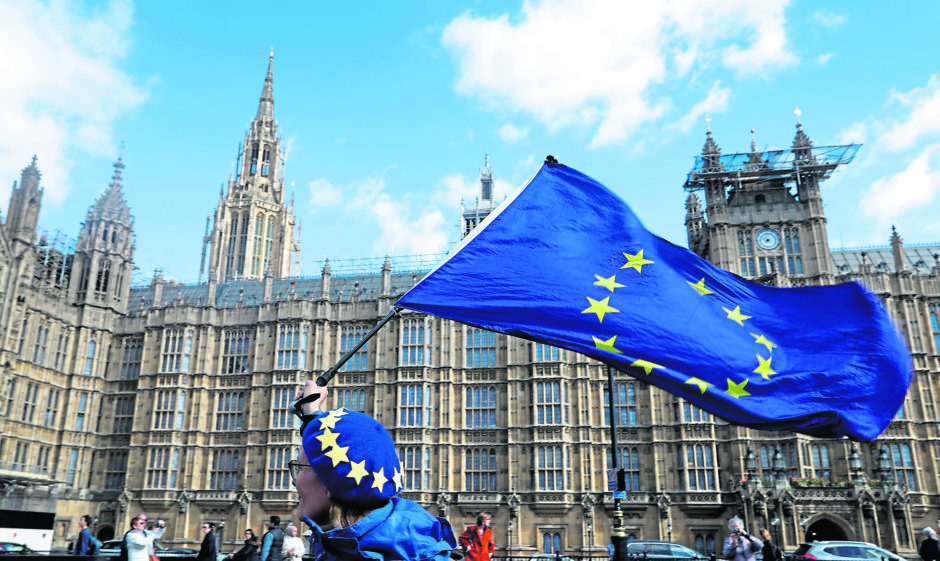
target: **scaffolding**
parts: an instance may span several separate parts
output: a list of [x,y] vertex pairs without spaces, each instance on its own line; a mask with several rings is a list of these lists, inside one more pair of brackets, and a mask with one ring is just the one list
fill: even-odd
[[692,170],[688,173],[684,188],[690,190],[704,189],[707,182],[719,180],[735,184],[760,182],[776,179],[799,181],[799,175],[814,174],[819,181],[827,179],[839,165],[851,163],[861,146],[860,144],[848,144],[805,148],[801,147],[792,149],[751,152],[711,156],[706,154],[697,156]]
[[34,278],[40,285],[60,289],[67,287],[69,281],[76,244],[76,240],[59,230],[51,230],[39,227],[37,231],[37,242],[35,246],[35,255]]
[[[386,261],[390,264],[392,271],[397,274],[404,273],[416,273],[425,274],[436,266],[446,257],[447,253],[438,253],[436,254],[426,254],[395,256],[333,260],[329,260],[330,271],[332,276],[353,276],[377,274],[382,270]],[[327,261],[317,261],[318,267],[321,271]]]

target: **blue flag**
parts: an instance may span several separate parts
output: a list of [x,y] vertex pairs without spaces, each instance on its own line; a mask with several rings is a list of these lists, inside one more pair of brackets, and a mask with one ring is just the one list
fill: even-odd
[[681,397],[732,423],[764,430],[787,430],[825,438],[874,439],[886,428],[904,400],[912,375],[911,359],[902,338],[879,299],[856,283],[822,287],[778,288],[755,284],[714,266],[685,248],[678,247],[650,233],[621,199],[593,179],[561,164],[548,163],[480,226],[449,257],[400,299],[397,306],[585,354]]

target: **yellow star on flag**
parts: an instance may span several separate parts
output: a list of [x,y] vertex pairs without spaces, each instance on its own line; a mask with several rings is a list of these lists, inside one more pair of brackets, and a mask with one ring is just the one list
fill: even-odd
[[737,323],[743,327],[743,321],[751,318],[753,316],[744,315],[741,311],[739,305],[733,310],[729,310],[728,308],[722,307],[727,314],[727,318]]
[[630,366],[642,368],[648,376],[654,368],[664,369],[664,366],[645,360],[640,359],[633,362]]
[[396,487],[396,491],[400,491],[403,486],[403,472],[396,468],[392,479]]
[[592,284],[606,288],[613,293],[615,288],[625,287],[626,285],[621,284],[616,282],[616,275],[612,275],[611,277],[605,278],[599,275],[595,274],[595,277],[598,279]]
[[320,430],[328,429],[334,429],[339,418],[339,417],[333,415],[332,411],[326,415],[319,419],[321,424],[320,425]]
[[324,430],[322,435],[316,437],[317,440],[320,441],[322,450],[327,450],[328,448],[337,446],[337,439],[340,434],[338,433],[334,433],[328,428]]
[[622,266],[621,269],[634,268],[638,273],[642,273],[642,265],[654,264],[654,261],[645,259],[643,256],[644,251],[642,248],[637,254],[633,255],[626,252],[622,252],[627,259],[627,263]]
[[341,408],[340,409],[330,410],[329,414],[338,418],[344,416],[348,413],[345,409]]
[[606,313],[617,313],[620,311],[608,305],[610,297],[606,297],[600,301],[587,297],[587,300],[592,304],[589,308],[582,311],[581,313],[595,313],[598,317],[599,321],[602,322]]
[[732,397],[739,398],[743,396],[750,396],[750,394],[744,389],[750,380],[746,379],[739,384],[735,384],[730,378],[727,378],[727,382],[728,386],[726,393],[730,394]]
[[384,474],[384,467],[377,472],[372,472],[372,474],[374,481],[371,487],[373,489],[378,489],[381,494],[384,485],[388,482],[388,478]]
[[772,357],[765,359],[760,355],[756,355],[759,362],[759,365],[753,372],[760,374],[765,380],[770,380],[770,375],[776,375],[777,373],[772,369],[771,365]]
[[350,472],[346,477],[354,479],[356,481],[356,485],[360,484],[363,477],[369,474],[368,473],[364,466],[365,464],[365,460],[358,462],[350,462],[351,467]]
[[755,338],[755,343],[764,345],[767,348],[768,352],[772,352],[777,345],[769,340],[763,335],[760,335],[753,333],[750,334]]
[[622,354],[622,352],[614,347],[617,336],[613,336],[609,339],[605,341],[595,336],[592,336],[594,340],[597,349],[617,354]]
[[696,283],[692,283],[690,280],[686,282],[702,296],[709,295],[715,293],[713,291],[705,287],[704,283],[705,281],[704,276],[701,280]]
[[684,383],[689,384],[696,385],[700,389],[702,394],[706,394],[705,393],[709,387],[713,387],[715,385],[695,377],[691,377]]
[[349,462],[347,455],[349,448],[348,446],[344,447],[336,446],[324,454],[332,460],[332,466],[335,467],[344,462]]

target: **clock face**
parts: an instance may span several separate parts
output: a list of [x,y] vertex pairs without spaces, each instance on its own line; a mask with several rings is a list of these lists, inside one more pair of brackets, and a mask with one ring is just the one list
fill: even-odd
[[757,235],[756,240],[759,247],[765,250],[773,250],[780,246],[780,236],[775,230],[762,230]]

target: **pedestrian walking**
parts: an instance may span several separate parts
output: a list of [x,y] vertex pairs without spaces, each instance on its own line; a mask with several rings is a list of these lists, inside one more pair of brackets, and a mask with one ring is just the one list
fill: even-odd
[[282,561],[282,555],[284,540],[284,531],[279,527],[280,521],[279,516],[274,515],[270,517],[268,525],[269,529],[264,535],[262,539],[262,546],[260,558],[261,561]]
[[479,512],[475,525],[468,526],[458,539],[467,561],[490,561],[495,551],[495,545],[493,541],[492,532],[490,528],[491,514],[484,512]]
[[778,546],[772,541],[770,531],[765,528],[761,528],[758,532],[763,541],[763,545],[761,549],[762,553],[762,559],[765,561],[782,561],[783,557],[782,553]]
[[215,524],[211,522],[206,522],[202,524],[202,530],[204,534],[199,553],[197,555],[197,561],[216,561],[216,555],[217,551],[214,530]]
[[94,545],[96,540],[92,535],[89,527],[92,523],[92,517],[87,514],[80,516],[78,523],[80,531],[72,551],[72,555],[93,555],[98,554]]
[[246,529],[244,534],[245,538],[243,547],[234,553],[230,553],[228,557],[234,561],[259,561],[260,540],[259,539],[252,529]]
[[298,528],[293,525],[289,525],[285,530],[285,534],[283,550],[283,555],[284,561],[302,561],[302,558],[306,551],[303,538],[299,536]]
[[930,527],[926,527],[923,531],[925,538],[922,542],[919,549],[919,554],[923,561],[940,561],[940,546],[938,546],[937,533]]

